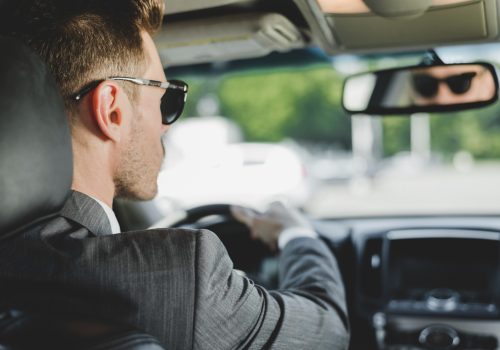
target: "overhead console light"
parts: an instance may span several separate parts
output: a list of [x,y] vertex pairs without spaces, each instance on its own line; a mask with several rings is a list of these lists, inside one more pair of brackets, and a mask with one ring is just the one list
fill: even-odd
[[362,0],[317,0],[320,6],[324,13],[337,13],[337,14],[341,13],[345,14],[354,13],[367,13],[371,11]]
[[394,48],[401,50],[407,48],[416,49],[473,42],[488,41],[495,39],[499,36],[498,7],[497,0],[294,0],[306,19],[318,45],[329,54],[337,54],[343,52],[364,52],[381,51]]
[[398,0],[364,0],[365,4],[369,7],[374,14],[384,17],[393,18],[414,18],[422,15],[430,8],[432,0],[408,0],[404,1]]
[[394,18],[409,18],[419,16],[423,14],[432,7],[435,7],[461,3],[470,2],[470,0],[389,0],[318,0],[320,7],[324,13],[333,14],[351,14],[372,13],[383,17]]

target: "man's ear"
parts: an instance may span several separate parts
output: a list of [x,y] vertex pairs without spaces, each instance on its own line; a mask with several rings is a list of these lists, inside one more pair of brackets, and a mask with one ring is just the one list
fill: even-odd
[[123,130],[123,106],[119,105],[124,103],[123,97],[120,98],[121,89],[119,85],[110,81],[104,81],[94,89],[91,98],[92,113],[97,126],[105,138],[116,142],[120,141]]

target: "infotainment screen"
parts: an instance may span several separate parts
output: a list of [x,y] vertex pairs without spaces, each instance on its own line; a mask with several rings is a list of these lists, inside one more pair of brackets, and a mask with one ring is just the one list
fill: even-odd
[[493,295],[498,283],[499,259],[499,241],[484,239],[445,238],[427,238],[396,239],[388,240],[387,253],[388,257],[386,269],[386,284],[388,297],[392,299],[417,299],[424,298],[427,291],[444,288],[456,291],[464,298],[479,301]]

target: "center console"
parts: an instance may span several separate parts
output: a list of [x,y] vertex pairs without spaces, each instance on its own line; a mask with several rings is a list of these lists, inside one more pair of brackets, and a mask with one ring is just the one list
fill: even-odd
[[495,231],[454,229],[410,229],[386,232],[366,241],[362,257],[360,276],[360,297],[372,310],[371,316],[379,348],[396,350],[409,349],[449,350],[458,349],[498,349],[500,336],[500,233]]

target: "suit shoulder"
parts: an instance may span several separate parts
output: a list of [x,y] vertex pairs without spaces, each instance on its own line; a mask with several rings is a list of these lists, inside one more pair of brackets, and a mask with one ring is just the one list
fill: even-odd
[[178,228],[166,228],[164,229],[151,229],[138,231],[126,232],[119,235],[123,237],[123,239],[135,241],[143,243],[154,244],[165,242],[181,245],[186,245],[197,244],[200,240],[204,241],[208,239],[210,241],[216,236],[212,232],[205,230],[182,229]]
[[200,230],[173,228],[167,228],[165,229],[153,229],[138,231],[128,232],[121,234],[126,239],[131,239],[135,241],[146,241],[152,244],[159,242],[165,242],[165,241],[178,244],[194,244],[205,247],[210,247],[215,248],[224,246],[216,234],[211,231],[202,229]]
[[152,257],[167,256],[173,259],[177,258],[181,259],[186,263],[195,259],[200,250],[208,253],[218,249],[222,245],[215,234],[206,230],[174,229],[155,229],[129,232],[113,235],[99,236],[89,240],[85,240],[87,247],[91,250],[97,249],[101,254],[109,256],[122,252],[129,254],[138,254]]

